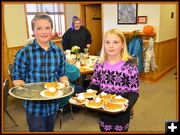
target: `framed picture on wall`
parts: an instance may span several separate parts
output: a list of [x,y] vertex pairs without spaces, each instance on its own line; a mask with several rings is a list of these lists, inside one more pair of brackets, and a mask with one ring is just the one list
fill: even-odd
[[137,13],[138,5],[136,4],[118,4],[117,7],[117,16],[118,24],[137,24]]
[[146,24],[147,22],[147,16],[138,16],[137,22],[140,24]]

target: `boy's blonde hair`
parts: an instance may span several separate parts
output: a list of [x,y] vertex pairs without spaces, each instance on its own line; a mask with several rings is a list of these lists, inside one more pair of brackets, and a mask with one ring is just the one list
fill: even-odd
[[51,25],[52,30],[53,28],[53,22],[51,18],[48,14],[41,12],[39,13],[37,13],[34,17],[31,22],[32,29],[34,32],[35,22],[35,21],[43,19],[44,20],[50,21],[49,22]]
[[127,60],[131,59],[131,57],[128,53],[126,41],[124,34],[117,28],[112,28],[114,29],[111,29],[107,31],[106,32],[103,39],[103,42],[100,56],[99,63],[103,63],[107,58],[107,53],[105,52],[104,43],[105,45],[104,41],[107,35],[112,34],[117,35],[121,40],[124,45],[124,47],[122,51],[120,53],[121,57],[123,61],[129,61]]

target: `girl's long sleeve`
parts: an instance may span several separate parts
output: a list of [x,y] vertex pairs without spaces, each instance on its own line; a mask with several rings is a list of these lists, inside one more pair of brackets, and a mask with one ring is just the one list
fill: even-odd
[[139,96],[139,94],[131,92],[129,93],[127,93],[125,97],[125,99],[126,97],[129,101],[128,105],[129,103],[128,108],[129,109],[131,109],[133,107],[137,100]]

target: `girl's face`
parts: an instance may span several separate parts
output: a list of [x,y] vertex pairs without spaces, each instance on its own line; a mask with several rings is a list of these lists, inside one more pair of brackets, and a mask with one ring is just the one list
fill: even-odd
[[121,39],[121,37],[120,39],[117,35],[113,34],[107,34],[107,37],[106,35],[104,43],[105,51],[106,52],[108,56],[120,56],[120,54],[122,50],[124,47],[124,45]]
[[34,32],[33,30],[36,39],[39,44],[47,44],[49,42],[52,32],[52,28],[50,22],[47,20],[46,20],[40,19],[42,20],[38,20],[34,22]]
[[81,25],[81,24],[80,20],[76,20],[75,22],[74,20],[74,28],[75,30],[79,30],[79,29]]

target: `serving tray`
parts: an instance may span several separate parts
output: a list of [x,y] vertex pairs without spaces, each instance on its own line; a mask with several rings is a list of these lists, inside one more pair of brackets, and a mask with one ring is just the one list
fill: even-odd
[[49,100],[62,98],[66,97],[70,95],[74,92],[74,89],[73,88],[69,86],[70,87],[65,87],[61,89],[59,89],[60,92],[61,90],[63,94],[60,94],[59,96],[45,97],[40,94],[43,90],[45,90],[44,86],[45,82],[41,82],[37,83],[28,83],[21,85],[13,87],[9,90],[9,94],[14,97],[19,99],[30,100]]
[[125,107],[124,105],[122,109],[120,109],[111,111],[113,110],[107,110],[105,106],[100,107],[96,108],[98,107],[91,107],[87,106],[88,98],[84,103],[80,104],[76,102],[71,98],[69,101],[69,102],[71,105],[76,106],[81,108],[85,108],[93,110],[100,112],[108,113],[113,114],[117,114],[125,111],[122,110],[126,108]]

